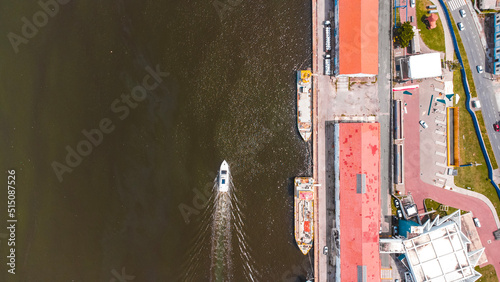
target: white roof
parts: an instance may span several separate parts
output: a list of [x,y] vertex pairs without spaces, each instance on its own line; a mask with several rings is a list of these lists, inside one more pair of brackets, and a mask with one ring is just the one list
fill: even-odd
[[429,53],[420,55],[410,56],[408,62],[408,68],[409,68],[408,72],[409,78],[413,79],[417,79],[435,77],[442,76],[441,62],[440,53]]
[[[430,220],[423,225],[424,233],[416,237],[409,239],[403,241],[408,265],[416,281],[441,281],[445,282],[456,281],[476,281],[481,275],[473,269],[477,263],[477,259],[472,259],[478,256],[473,252],[468,252],[467,246],[470,242],[466,236],[462,233],[459,221],[460,213],[457,211],[440,220],[439,215],[432,223]],[[479,256],[484,250],[484,248],[480,250]]]

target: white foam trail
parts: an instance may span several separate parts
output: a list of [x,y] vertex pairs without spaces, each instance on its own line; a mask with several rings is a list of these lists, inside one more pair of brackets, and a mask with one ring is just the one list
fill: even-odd
[[237,244],[236,251],[239,259],[238,263],[248,281],[256,281],[259,275],[256,270],[251,266],[256,264],[251,255],[251,249],[247,242],[247,236],[244,230],[244,216],[241,210],[241,206],[237,196],[237,191],[230,175],[229,182],[229,192],[221,193],[218,189],[218,185],[217,177],[214,181],[213,192],[210,198],[207,207],[203,212],[201,224],[199,231],[195,238],[190,252],[191,256],[188,262],[187,270],[184,276],[184,281],[194,281],[196,277],[201,277],[206,270],[206,263],[203,261],[208,257],[204,254],[210,253],[210,281],[232,281],[234,268],[233,261],[235,253],[233,250],[233,243]]

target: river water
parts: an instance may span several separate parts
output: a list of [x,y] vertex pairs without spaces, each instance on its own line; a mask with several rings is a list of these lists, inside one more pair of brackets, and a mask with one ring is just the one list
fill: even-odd
[[[312,270],[311,257],[302,255],[296,246],[293,236],[293,176],[311,174],[310,145],[300,140],[295,121],[295,70],[311,65],[311,9],[309,1],[290,0],[140,1],[79,1],[59,0],[60,4],[42,7],[34,1],[3,1],[0,5],[0,46],[1,128],[2,168],[16,170],[16,188],[15,275],[8,272],[8,231],[0,232],[0,281],[300,281]],[[219,165],[225,158],[231,167],[234,190],[229,203],[232,216],[217,226],[218,196],[212,189]],[[0,222],[7,227],[7,192],[5,188],[1,199]]]

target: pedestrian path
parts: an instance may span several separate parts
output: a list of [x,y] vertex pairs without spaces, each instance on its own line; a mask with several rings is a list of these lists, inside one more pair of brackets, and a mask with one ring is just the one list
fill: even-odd
[[[437,6],[438,13],[440,18],[442,19],[441,22],[443,26],[445,39],[445,59],[449,61],[453,61],[454,59],[454,51],[453,44],[447,21],[445,20],[445,16],[443,8],[439,2],[439,0],[430,0],[433,4]],[[465,5],[465,0],[450,0],[448,3],[449,7],[451,2],[463,3],[459,6]]]
[[447,1],[447,3],[451,11],[453,11],[466,5],[465,1],[463,0],[449,0],[451,1]]

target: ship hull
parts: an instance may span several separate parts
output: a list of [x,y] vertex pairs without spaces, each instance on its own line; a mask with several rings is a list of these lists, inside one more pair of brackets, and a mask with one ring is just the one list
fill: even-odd
[[311,137],[312,133],[312,74],[310,70],[301,70],[297,72],[297,124],[298,130],[300,134],[304,141],[309,141]]
[[313,187],[314,179],[307,177],[296,177],[294,180],[295,187],[294,196],[294,222],[295,224],[294,229],[295,239],[299,248],[305,256],[313,246],[314,224],[314,191]]

